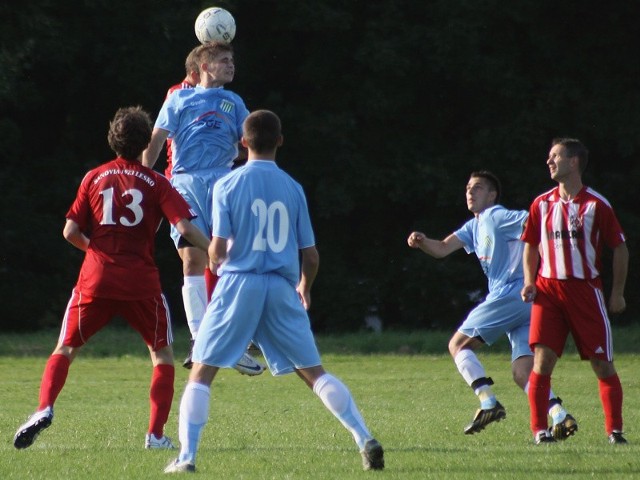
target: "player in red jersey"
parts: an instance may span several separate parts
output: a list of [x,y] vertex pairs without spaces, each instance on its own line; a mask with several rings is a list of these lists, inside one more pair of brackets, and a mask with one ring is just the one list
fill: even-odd
[[551,375],[558,359],[562,354],[567,337],[571,333],[582,360],[588,359],[598,379],[600,397],[605,417],[605,429],[611,444],[627,443],[622,433],[623,422],[622,415],[623,391],[613,361],[611,330],[600,277],[602,248],[606,246],[613,251],[613,266],[612,285],[608,308],[611,313],[621,313],[626,307],[624,291],[627,274],[629,254],[622,229],[610,204],[605,198],[582,183],[582,174],[588,162],[588,151],[578,139],[561,138],[553,141],[547,162],[552,179],[558,183],[557,187],[537,197],[532,203],[528,221],[522,238],[526,245],[523,253],[524,285],[521,294],[524,301],[533,302],[530,332],[530,344],[534,352],[534,365],[529,381],[529,397],[531,428],[537,444],[555,441],[548,431],[547,416]]
[[119,109],[110,124],[108,141],[117,158],[89,171],[82,181],[75,200],[67,213],[63,236],[73,245],[86,253],[80,272],[65,313],[58,342],[46,365],[41,382],[38,410],[16,431],[13,444],[18,449],[29,447],[41,431],[52,424],[54,404],[66,381],[70,365],[83,345],[116,315],[123,317],[143,338],[148,347],[153,365],[150,393],[151,412],[148,432],[145,437],[145,448],[175,448],[163,432],[173,399],[175,371],[171,344],[173,340],[169,313],[161,289],[159,273],[154,261],[154,237],[161,219],[166,218],[195,246],[206,251],[210,242],[189,220],[194,217],[187,203],[162,175],[141,165],[141,156],[151,137],[151,118],[139,106]]

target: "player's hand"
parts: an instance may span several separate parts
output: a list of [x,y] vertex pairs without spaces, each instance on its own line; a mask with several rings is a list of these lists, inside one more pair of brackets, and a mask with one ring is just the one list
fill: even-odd
[[305,310],[309,310],[311,301],[310,292],[308,291],[304,291],[299,287],[298,286],[297,290],[301,303],[302,303]]
[[609,312],[613,314],[622,313],[626,308],[626,303],[625,298],[621,295],[612,295],[609,300]]
[[424,233],[415,231],[417,232],[412,232],[409,236],[407,240],[408,245],[412,248],[419,248],[420,243],[423,242],[426,237]]
[[521,296],[522,300],[526,303],[530,303],[533,302],[537,294],[537,290],[535,286],[536,285],[525,285],[521,291]]

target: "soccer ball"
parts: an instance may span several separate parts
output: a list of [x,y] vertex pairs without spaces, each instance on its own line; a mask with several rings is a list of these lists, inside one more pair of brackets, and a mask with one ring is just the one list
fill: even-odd
[[195,34],[199,41],[203,44],[214,41],[218,41],[226,43],[230,43],[234,38],[236,30],[235,19],[227,10],[217,7],[212,7],[204,10],[199,14],[195,22]]

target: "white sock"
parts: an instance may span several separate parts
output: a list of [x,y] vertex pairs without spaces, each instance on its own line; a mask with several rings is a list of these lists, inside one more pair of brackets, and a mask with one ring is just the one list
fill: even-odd
[[210,395],[210,387],[194,382],[188,382],[186,386],[180,403],[179,420],[179,438],[181,446],[179,457],[179,462],[188,461],[194,463],[202,431],[207,422],[208,418]]
[[[556,404],[550,407],[548,413],[552,417],[554,425],[564,420],[567,414],[567,413],[563,406],[559,403]],[[550,388],[549,400],[557,398],[555,393]],[[524,393],[528,395],[529,386],[529,382],[527,382],[524,388]]]
[[460,373],[469,386],[471,386],[475,380],[486,377],[486,373],[478,358],[472,350],[468,349],[463,349],[458,352],[454,358],[454,361]]
[[187,321],[193,340],[196,335],[205,312],[207,303],[206,298],[206,288],[204,275],[198,276],[185,276],[182,291],[183,302]]
[[313,391],[322,401],[325,406],[345,427],[352,435],[359,448],[362,450],[366,441],[372,438],[359,411],[358,410],[348,389],[340,380],[330,374],[326,373],[315,382],[313,387]]

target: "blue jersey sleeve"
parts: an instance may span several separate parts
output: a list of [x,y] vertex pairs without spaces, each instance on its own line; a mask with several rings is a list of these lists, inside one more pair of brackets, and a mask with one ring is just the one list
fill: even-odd
[[475,218],[473,218],[466,222],[464,225],[454,232],[454,235],[464,243],[464,248],[469,255],[475,251],[475,225],[477,222]]
[[498,209],[493,212],[494,218],[494,222],[501,234],[508,240],[519,240],[524,230],[528,216],[528,212],[523,210],[516,210]]

